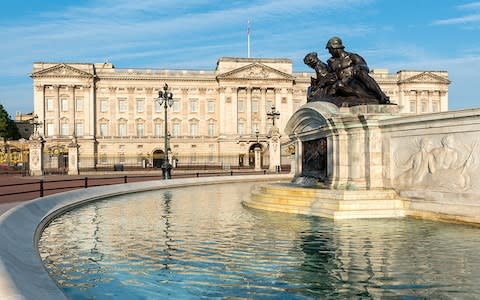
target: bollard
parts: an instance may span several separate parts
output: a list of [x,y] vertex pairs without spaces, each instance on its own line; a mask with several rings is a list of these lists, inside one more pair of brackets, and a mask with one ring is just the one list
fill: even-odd
[[44,195],[44,183],[43,179],[39,181],[40,185],[40,197],[43,197]]
[[124,176],[124,183],[127,183],[127,176]]
[[85,177],[84,180],[84,188],[88,188],[88,177]]

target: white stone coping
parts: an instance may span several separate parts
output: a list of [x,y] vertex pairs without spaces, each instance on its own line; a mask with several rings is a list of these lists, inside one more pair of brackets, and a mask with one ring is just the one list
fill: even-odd
[[26,202],[8,211],[0,217],[0,299],[5,300],[33,299],[37,300],[68,299],[48,274],[43,264],[38,251],[37,245],[43,231],[50,221],[62,213],[89,202],[116,195],[137,192],[179,187],[223,183],[250,182],[283,181],[291,179],[291,174],[275,174],[271,175],[252,175],[192,178],[148,181],[87,188],[52,195]]

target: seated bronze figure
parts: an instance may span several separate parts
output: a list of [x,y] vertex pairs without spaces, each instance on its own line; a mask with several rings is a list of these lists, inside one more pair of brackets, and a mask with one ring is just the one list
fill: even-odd
[[319,59],[316,52],[312,52],[307,54],[304,59],[304,63],[314,69],[316,73],[316,78],[312,78],[311,84],[308,95],[307,102],[318,101],[325,101],[333,103],[340,107],[370,104],[390,104],[389,99],[380,88],[376,81],[369,74],[369,69],[364,59],[358,54],[345,51],[341,38],[333,37],[328,42],[326,47],[331,55],[326,64]]

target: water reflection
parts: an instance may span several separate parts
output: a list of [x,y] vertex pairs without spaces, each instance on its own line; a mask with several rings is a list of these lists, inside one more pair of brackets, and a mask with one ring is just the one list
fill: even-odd
[[163,196],[164,203],[163,208],[164,214],[163,212],[162,218],[165,222],[165,229],[163,230],[165,234],[165,245],[164,252],[166,256],[165,263],[164,262],[165,269],[169,269],[169,262],[171,261],[172,255],[175,249],[173,248],[174,241],[172,237],[171,228],[170,218],[172,213],[171,210],[171,203],[172,195],[170,191],[164,191]]
[[326,219],[245,209],[240,204],[241,199],[248,196],[249,184],[221,185],[210,188],[198,187],[159,192],[139,193],[90,204],[56,219],[44,232],[39,246],[42,257],[50,274],[72,299],[116,297],[116,299],[181,298],[220,298],[224,297],[309,299],[322,298],[443,298],[447,297],[478,298],[480,289],[476,285],[480,278],[480,258],[476,255],[480,245],[479,228],[407,219],[333,221]]

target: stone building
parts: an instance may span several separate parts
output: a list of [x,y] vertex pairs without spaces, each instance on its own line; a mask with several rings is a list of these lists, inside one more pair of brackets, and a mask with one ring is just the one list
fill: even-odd
[[[159,91],[167,82],[173,95],[173,105],[168,110],[169,148],[174,167],[187,165],[229,167],[254,166],[254,147],[258,141],[262,147],[262,163],[268,164],[267,140],[272,121],[267,114],[272,112],[272,106],[279,115],[276,123],[282,135],[282,144],[288,140],[282,132],[289,118],[306,100],[306,93],[313,74],[306,72],[293,72],[291,59],[241,58],[221,57],[214,70],[125,69],[115,67],[109,63],[53,63],[39,62],[33,63],[34,112],[42,123],[41,133],[45,140],[46,168],[69,164],[67,159],[58,158],[67,152],[74,135],[80,147],[80,168],[110,168],[115,164],[143,167],[161,165],[164,151],[164,109],[156,100]],[[417,114],[444,111],[448,110],[448,73],[444,71],[400,71],[392,75],[386,70],[373,70],[371,74],[394,103],[399,105],[400,112]],[[288,165],[287,152],[282,150],[282,164]]]

